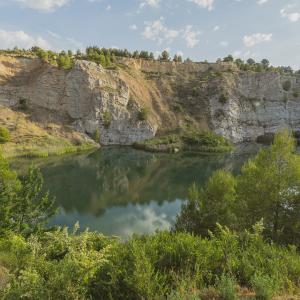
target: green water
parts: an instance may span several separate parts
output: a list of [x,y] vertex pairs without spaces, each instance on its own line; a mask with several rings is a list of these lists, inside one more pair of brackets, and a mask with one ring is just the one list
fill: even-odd
[[194,182],[202,186],[214,170],[222,168],[236,172],[240,169],[241,164],[249,155],[249,151],[236,154],[209,155],[191,154],[152,154],[125,147],[121,148],[111,147],[113,148],[104,148],[94,153],[54,158],[43,160],[18,160],[13,163],[13,167],[20,172],[24,171],[32,162],[40,168],[44,176],[46,190],[50,190],[50,195],[56,197],[56,203],[59,208],[59,213],[51,219],[50,224],[72,227],[79,220],[81,231],[87,228],[102,232],[107,235],[116,235],[126,239],[134,233],[140,234],[151,233],[158,229],[169,229],[174,222],[183,202],[187,197],[188,187]]

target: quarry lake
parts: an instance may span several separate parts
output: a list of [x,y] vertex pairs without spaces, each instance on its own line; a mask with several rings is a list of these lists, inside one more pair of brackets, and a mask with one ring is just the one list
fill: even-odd
[[251,154],[256,152],[256,146],[245,147],[237,152],[230,154],[205,155],[193,153],[177,154],[156,154],[135,150],[129,147],[108,147],[92,153],[44,159],[26,160],[17,160],[11,163],[16,170],[23,172],[32,162],[41,169],[45,182],[45,189],[50,191],[50,195],[54,197],[59,210],[58,214],[51,219],[50,225],[56,225],[72,227],[78,220],[82,231],[88,228],[92,231],[96,230],[108,235],[115,235],[127,240],[134,233],[138,234],[151,233],[158,229],[169,229],[174,222],[183,202],[187,199],[188,189],[194,182],[199,185],[203,185],[212,173],[216,170],[221,168],[238,173],[242,164]]

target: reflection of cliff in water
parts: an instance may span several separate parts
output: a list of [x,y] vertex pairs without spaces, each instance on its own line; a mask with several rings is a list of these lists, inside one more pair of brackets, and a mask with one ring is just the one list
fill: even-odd
[[188,187],[194,182],[201,186],[215,170],[222,168],[238,171],[241,164],[246,158],[242,155],[212,155],[184,154],[172,155],[147,153],[129,148],[116,148],[112,147],[100,150],[91,154],[50,159],[46,165],[40,166],[44,176],[46,187],[57,200],[57,204],[67,212],[76,211],[80,213],[91,213],[95,215],[102,214],[106,208],[138,203],[147,203],[154,201],[161,204],[165,201],[174,201],[178,199],[186,199]]

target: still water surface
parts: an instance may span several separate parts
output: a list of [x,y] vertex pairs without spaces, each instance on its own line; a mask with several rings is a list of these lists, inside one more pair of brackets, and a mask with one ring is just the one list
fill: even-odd
[[59,213],[51,219],[50,224],[72,227],[79,220],[81,230],[88,228],[92,231],[96,230],[108,235],[116,235],[126,239],[134,233],[139,234],[151,233],[158,229],[169,229],[174,222],[183,202],[186,200],[188,187],[194,182],[202,186],[214,171],[221,168],[235,172],[238,172],[242,164],[251,154],[257,152],[252,147],[234,154],[211,155],[191,154],[156,154],[138,151],[128,147],[108,147],[92,153],[41,160],[18,160],[13,163],[13,167],[22,172],[32,163],[39,166],[44,176],[45,186],[56,199],[56,203],[59,208]]

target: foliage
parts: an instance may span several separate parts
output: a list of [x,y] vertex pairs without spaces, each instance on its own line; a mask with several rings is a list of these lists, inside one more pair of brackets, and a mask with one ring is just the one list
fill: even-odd
[[109,128],[111,123],[112,119],[110,111],[105,111],[102,116],[103,120],[103,124],[105,128]]
[[32,167],[29,170],[27,175],[18,179],[15,173],[10,170],[6,161],[0,156],[0,178],[1,182],[0,193],[0,234],[5,232],[7,229],[26,236],[32,233],[40,231],[47,220],[55,211],[53,207],[53,201],[49,199],[48,194],[42,191],[43,181],[41,174],[38,170]]
[[224,152],[229,151],[233,148],[229,141],[222,137],[208,132],[200,132],[196,130],[188,130],[181,133],[172,133],[164,136],[152,138],[145,141],[135,143],[134,146],[139,149],[154,152],[170,152],[187,151],[210,152]]
[[175,230],[183,231],[187,231],[197,235],[208,236],[210,231],[215,231],[216,227],[218,223],[229,226],[236,223],[236,217],[233,212],[234,211],[236,194],[235,190],[236,182],[235,178],[229,173],[221,170],[214,173],[203,190],[199,190],[195,184],[190,188],[188,197],[189,201],[183,205],[180,215],[178,215],[175,226]]
[[176,229],[183,230],[206,236],[208,230],[214,230],[216,221],[233,229],[249,229],[254,224],[262,220],[265,226],[264,233],[265,237],[269,238],[279,243],[300,245],[299,224],[298,216],[300,212],[300,156],[295,153],[295,140],[289,132],[286,131],[275,135],[274,144],[269,148],[264,148],[252,159],[245,163],[239,176],[234,177],[229,173],[222,171],[217,171],[211,178],[203,189],[199,191],[196,186],[191,189],[189,200],[183,207],[181,214],[177,217]]
[[[228,172],[221,170],[214,174],[203,189],[199,189],[194,185],[190,191],[189,199],[176,223],[177,232],[160,232],[151,236],[135,237],[125,243],[113,239],[107,238],[100,234],[87,232],[76,234],[76,228],[71,235],[66,229],[46,230],[44,225],[53,212],[53,203],[43,191],[41,174],[32,167],[26,176],[18,178],[16,173],[11,171],[7,162],[0,156],[0,271],[8,278],[1,280],[0,297],[4,299],[157,299],[198,299],[202,292],[216,287],[222,299],[234,299],[237,285],[253,288],[258,299],[270,299],[275,294],[288,291],[297,292],[300,287],[300,257],[294,246],[284,247],[276,243],[299,245],[299,207],[300,163],[299,157],[295,152],[295,141],[289,132],[283,132],[275,136],[274,144],[269,148],[263,149],[252,159],[245,164],[240,175],[234,176]],[[210,145],[218,145],[219,139],[202,133],[189,132],[162,138],[161,142],[175,143],[185,141],[189,146]],[[263,219],[253,227],[254,223]],[[271,238],[275,243],[269,243]]]
[[251,280],[252,285],[256,295],[256,299],[265,300],[271,300],[277,291],[278,289],[278,282],[269,276],[260,274],[255,274]]
[[5,127],[0,127],[0,144],[3,144],[10,141],[10,135],[9,130]]
[[21,110],[25,110],[24,111],[28,109],[28,100],[25,98],[20,98],[19,101],[19,107]]
[[219,98],[219,102],[223,104],[226,104],[228,102],[229,98],[227,94],[226,93],[222,93]]
[[126,242],[121,242],[96,233],[85,232],[81,234],[68,233],[66,229],[60,229],[40,235],[34,235],[26,240],[18,235],[12,234],[0,239],[0,261],[11,273],[10,282],[0,295],[5,299],[92,299],[131,299],[162,299],[165,295],[167,299],[185,299],[184,296],[194,299],[211,287],[216,286],[223,299],[234,299],[236,283],[251,288],[254,284],[256,274],[268,274],[268,279],[279,282],[277,291],[283,291],[285,284],[295,288],[299,287],[300,265],[300,257],[294,250],[280,247],[266,243],[258,233],[244,232],[238,235],[225,228],[220,227],[218,232],[209,239],[205,239],[185,233],[159,232],[152,236],[140,237],[134,237]]
[[160,60],[165,61],[169,61],[170,59],[170,53],[169,55],[168,51],[165,50],[161,53]]
[[100,130],[98,129],[96,129],[93,134],[92,136],[93,140],[97,143],[100,143]]
[[237,299],[236,290],[236,284],[235,280],[231,277],[227,276],[229,275],[222,274],[220,278],[218,279],[217,283],[217,287],[220,294],[222,300],[233,300]]
[[233,62],[234,60],[234,59],[232,55],[229,55],[222,60],[225,62]]
[[290,90],[292,85],[291,83],[292,82],[288,80],[284,82],[283,82],[282,86],[285,91],[289,91]]
[[143,107],[139,110],[138,117],[138,119],[141,121],[146,121],[148,118],[149,114],[149,110],[147,108]]

